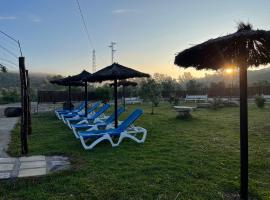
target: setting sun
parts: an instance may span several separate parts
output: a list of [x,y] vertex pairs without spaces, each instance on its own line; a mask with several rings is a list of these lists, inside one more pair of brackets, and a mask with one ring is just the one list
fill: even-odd
[[226,73],[230,74],[234,71],[233,70],[232,68],[228,68],[224,71],[226,71]]

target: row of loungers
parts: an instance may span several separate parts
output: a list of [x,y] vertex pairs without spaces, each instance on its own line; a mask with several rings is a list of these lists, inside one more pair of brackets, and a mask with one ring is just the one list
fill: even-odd
[[[84,104],[83,102],[77,107],[71,111],[69,110],[55,110],[55,113],[59,120],[62,120],[73,132],[75,138],[80,140],[82,145],[84,149],[89,150],[94,148],[98,144],[103,141],[109,141],[112,147],[119,146],[123,139],[128,138],[138,143],[144,143],[147,135],[147,130],[141,127],[135,126],[134,123],[143,113],[143,109],[137,109],[130,114],[124,121],[119,121],[119,125],[116,129],[114,126],[115,115],[113,112],[110,116],[106,116],[105,113],[110,107],[110,104],[103,104],[102,106],[100,102],[94,102],[91,106],[87,111],[87,117],[85,117]],[[118,118],[124,111],[124,107],[120,107],[117,111]],[[117,138],[116,142],[113,141],[113,138]]]

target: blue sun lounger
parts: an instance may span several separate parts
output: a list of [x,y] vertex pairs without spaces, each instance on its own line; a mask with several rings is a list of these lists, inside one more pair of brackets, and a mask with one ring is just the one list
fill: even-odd
[[[147,134],[147,130],[141,127],[136,127],[129,129],[129,128],[143,113],[144,112],[140,109],[136,109],[128,118],[115,129],[100,130],[84,131],[80,131],[78,132],[82,146],[87,150],[93,149],[96,145],[103,141],[107,140],[111,143],[112,147],[116,147],[117,146],[121,143],[124,138],[128,138],[133,140],[138,143],[142,143],[145,141]],[[114,136],[118,136],[119,138],[117,143],[113,143],[112,137],[116,137]],[[144,134],[143,135],[141,139],[135,136],[140,133]],[[93,139],[94,141],[88,145],[87,142],[91,140],[89,139]]]
[[110,104],[104,104],[99,110],[95,112],[96,113],[87,117],[82,117],[74,119],[75,118],[66,119],[67,125],[68,125],[71,130],[72,128],[72,124],[78,124],[89,123],[87,122],[93,123],[95,119],[96,119],[102,116],[103,115],[104,117],[104,113],[110,108]]
[[[79,136],[78,131],[84,129],[84,130],[87,129],[87,131],[96,130],[100,129],[99,128],[99,127],[103,127],[103,129],[106,129],[108,127],[112,128],[114,120],[115,120],[115,113],[113,112],[108,118],[104,118],[104,119],[99,118],[94,120],[93,124],[88,123],[79,124],[75,124],[71,125],[71,127],[76,138],[79,139]],[[119,107],[117,111],[117,115],[118,117],[125,111],[123,107]]]
[[77,113],[82,111],[85,105],[85,102],[82,103],[78,105],[80,106],[78,106],[74,109],[73,110],[65,109],[59,109],[55,110],[55,113],[58,118],[61,119],[61,114],[73,113]]
[[[82,113],[83,114],[79,113],[70,113],[66,114],[62,114],[61,117],[64,123],[67,123],[66,119],[75,118],[73,119],[82,117],[86,114]],[[89,115],[93,114],[94,110],[100,105],[100,102],[95,102],[95,104],[94,102],[90,108],[88,108],[87,113],[87,115]]]

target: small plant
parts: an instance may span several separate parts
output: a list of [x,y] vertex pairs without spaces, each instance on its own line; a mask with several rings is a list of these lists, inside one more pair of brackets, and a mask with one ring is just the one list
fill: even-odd
[[172,96],[170,96],[168,100],[171,105],[174,101],[174,97]]
[[175,97],[174,100],[173,104],[175,105],[175,106],[179,104],[179,98]]
[[265,99],[261,96],[256,96],[255,99],[255,104],[256,104],[258,108],[263,108],[265,104]]
[[211,103],[213,109],[216,110],[219,108],[223,107],[224,106],[223,102],[221,98],[213,98],[213,101]]
[[170,104],[174,105],[175,106],[179,104],[179,98],[175,96],[170,96],[169,100],[168,100]]

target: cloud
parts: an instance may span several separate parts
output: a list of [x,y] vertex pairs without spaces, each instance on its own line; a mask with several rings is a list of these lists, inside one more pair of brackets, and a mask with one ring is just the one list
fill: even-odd
[[112,13],[115,14],[120,14],[135,13],[139,11],[135,9],[115,9],[117,10],[113,10]]
[[36,15],[29,15],[30,22],[31,21],[35,23],[39,23],[43,21],[42,18]]
[[14,16],[0,16],[0,20],[13,20],[18,19]]

